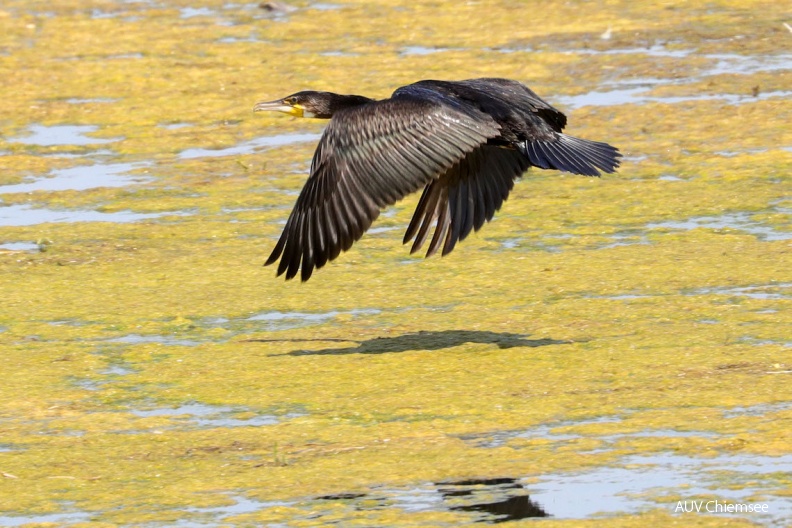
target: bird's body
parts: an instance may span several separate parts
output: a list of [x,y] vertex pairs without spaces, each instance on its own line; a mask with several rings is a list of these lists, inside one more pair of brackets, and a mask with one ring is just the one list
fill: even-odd
[[300,270],[303,281],[359,239],[383,209],[407,195],[422,189],[423,193],[404,238],[405,243],[415,238],[411,253],[420,249],[435,226],[426,257],[441,249],[444,256],[462,239],[491,219],[507,197],[515,181],[531,166],[592,176],[614,172],[619,163],[620,152],[609,144],[576,138],[562,133],[567,118],[521,83],[508,79],[485,78],[457,82],[422,81],[397,89],[390,99],[376,101],[360,96],[347,96],[323,92],[300,92],[276,101],[256,104],[255,110],[275,110],[298,116],[331,119],[318,144],[308,178],[278,242],[266,264],[280,260],[277,273],[292,279]]

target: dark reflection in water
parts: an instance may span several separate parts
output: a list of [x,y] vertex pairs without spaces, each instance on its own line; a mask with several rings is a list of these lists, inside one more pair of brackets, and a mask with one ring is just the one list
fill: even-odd
[[366,494],[362,493],[340,493],[338,494],[334,494],[317,497],[317,500],[326,500],[330,501],[335,500],[351,500],[366,497]]
[[[386,337],[376,338],[360,342],[348,340],[359,344],[353,347],[312,350],[296,350],[282,354],[272,355],[290,355],[294,356],[311,355],[379,354],[424,350],[438,350],[457,346],[468,343],[494,344],[503,349],[518,347],[536,347],[554,345],[569,344],[573,342],[569,340],[558,340],[549,338],[537,339],[526,339],[526,335],[502,332],[452,330],[443,331],[422,331],[394,337]],[[249,342],[264,342],[281,341],[271,339],[250,339]],[[312,341],[338,341],[334,339],[317,339]]]
[[[471,479],[455,481],[442,481],[435,484],[441,486],[447,485],[452,486],[474,486],[478,485],[499,486],[508,485],[509,488],[521,488],[523,487],[518,483],[516,479],[508,477],[502,478],[476,479]],[[440,489],[441,493],[445,493],[445,491]]]
[[342,501],[349,507],[360,512],[397,507],[409,512],[428,511],[442,511],[463,512],[471,514],[469,522],[492,524],[521,519],[547,517],[551,516],[535,502],[531,500],[524,487],[515,478],[491,478],[454,481],[444,481],[411,489],[389,489],[381,488],[373,490],[369,493],[349,492],[320,496],[313,500],[326,501]]
[[512,497],[504,500],[495,502],[451,507],[450,509],[454,511],[483,512],[498,517],[488,522],[496,523],[527,518],[549,517],[549,514],[531,500],[528,495],[522,496]]
[[551,516],[525,494],[521,494],[524,488],[516,479],[508,478],[495,478],[493,479],[478,479],[437,483],[439,493],[450,503],[449,508],[452,511],[478,512],[486,515],[483,521],[494,523],[530,518],[546,517]]

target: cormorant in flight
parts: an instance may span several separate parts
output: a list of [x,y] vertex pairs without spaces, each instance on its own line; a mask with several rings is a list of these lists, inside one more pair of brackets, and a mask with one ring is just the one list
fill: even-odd
[[361,96],[303,90],[279,100],[255,104],[254,111],[280,111],[293,116],[330,119],[313,156],[310,175],[265,266],[280,260],[277,273],[291,280],[300,270],[302,281],[307,281],[313,272],[345,251],[367,230],[383,208],[423,188],[423,193],[404,237],[404,244],[414,239],[411,253],[420,250],[435,225],[426,257],[440,250],[446,255],[473,230],[478,230],[500,207],[518,178],[531,166],[590,176],[615,172],[622,154],[610,144],[577,138],[562,133],[567,117],[518,81],[495,78],[482,78],[456,82],[424,80],[397,89],[389,99],[377,101]]

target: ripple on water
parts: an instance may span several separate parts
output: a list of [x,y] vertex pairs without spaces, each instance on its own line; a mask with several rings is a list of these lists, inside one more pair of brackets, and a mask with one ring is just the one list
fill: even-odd
[[33,252],[37,252],[41,250],[40,246],[36,243],[24,242],[12,242],[10,243],[6,243],[0,244],[0,250],[13,251]]
[[788,299],[792,298],[792,292],[784,291],[792,288],[792,283],[778,283],[765,285],[713,287],[696,289],[683,292],[687,295],[725,295],[743,297],[765,300],[780,299]]
[[596,90],[583,94],[571,96],[555,96],[554,102],[572,109],[588,106],[610,106],[628,104],[642,104],[653,102],[672,104],[695,101],[722,101],[728,104],[734,105],[780,97],[785,98],[792,96],[792,91],[782,91],[762,92],[756,95],[746,94],[703,94],[684,96],[654,96],[647,93],[651,88],[647,86],[638,87],[618,88],[611,90]]
[[661,175],[658,179],[664,181],[688,181],[687,179],[679,177],[675,175],[669,174],[663,174],[665,175]]
[[185,19],[202,16],[208,16],[213,17],[219,15],[219,13],[209,8],[203,7],[194,8],[192,7],[184,7],[179,9],[180,14],[180,18]]
[[495,448],[504,446],[510,440],[516,438],[543,438],[558,441],[576,440],[582,436],[578,433],[559,433],[554,430],[571,426],[582,426],[594,424],[613,423],[623,422],[622,416],[601,416],[590,419],[573,421],[563,421],[551,424],[540,424],[524,430],[506,431],[498,431],[491,433],[464,435],[459,438],[475,446],[483,448]]
[[35,179],[32,182],[0,186],[0,194],[13,193],[24,193],[38,191],[84,190],[102,187],[120,187],[153,181],[151,177],[124,174],[135,169],[151,166],[151,162],[136,162],[132,163],[97,164],[52,170],[49,176]]
[[760,338],[748,335],[737,338],[737,342],[744,343],[756,346],[774,345],[778,345],[783,346],[787,348],[792,348],[792,341],[788,341],[771,339]]
[[99,130],[99,127],[95,125],[62,125],[46,126],[37,124],[28,126],[29,134],[19,137],[9,138],[8,141],[12,142],[43,146],[72,145],[82,145],[103,144],[115,142],[122,140],[124,138],[94,138],[85,135]]
[[192,126],[194,126],[190,123],[181,122],[177,123],[165,123],[157,125],[158,127],[163,128],[167,130],[175,130]]
[[621,48],[601,50],[589,49],[591,48],[566,51],[565,54],[604,55],[632,55],[634,54],[661,57],[684,58],[696,52],[691,49],[669,49],[665,46],[661,44],[655,44],[648,47],[626,48]]
[[[155,417],[170,416],[179,418],[189,427],[209,429],[210,428],[223,428],[274,425],[285,419],[293,418],[304,415],[304,413],[292,412],[282,415],[253,413],[250,409],[225,406],[218,406],[195,403],[191,403],[173,407],[163,407],[148,409],[133,409],[129,412],[138,417]],[[239,416],[253,414],[253,416]]]
[[[709,76],[725,74],[740,74],[747,75],[762,72],[787,70],[792,69],[792,55],[787,53],[758,55],[744,55],[733,53],[699,53],[692,49],[669,49],[660,43],[648,47],[624,48],[597,50],[588,48],[584,49],[568,50],[565,54],[600,55],[643,55],[651,57],[666,57],[680,59],[691,57],[709,60],[711,64],[702,70],[694,79]],[[689,82],[690,78],[678,82]]]
[[115,343],[135,344],[156,343],[165,345],[180,346],[196,346],[202,343],[200,341],[188,339],[178,338],[173,336],[129,334],[120,337],[109,339],[104,342]]
[[358,316],[375,315],[381,313],[381,310],[375,309],[355,309],[347,311],[333,311],[318,313],[284,312],[274,311],[266,312],[249,317],[246,321],[255,321],[264,322],[269,330],[281,330],[290,329],[312,324],[319,324],[334,319],[339,316],[346,315],[357,317]]
[[734,54],[703,54],[704,57],[715,61],[714,65],[706,70],[706,75],[735,74],[753,74],[761,72],[788,70],[792,69],[792,55],[788,54],[767,55],[757,56]]
[[612,242],[596,246],[596,249],[607,249],[617,247],[636,245],[651,245],[651,243],[645,234],[629,230],[626,231],[614,233],[608,236],[613,241]]
[[86,210],[56,210],[44,208],[34,208],[28,205],[11,205],[7,206],[0,206],[0,226],[26,226],[47,223],[82,222],[113,222],[124,223],[157,218],[165,216],[182,214],[173,212],[165,213],[137,213],[130,211],[121,211],[108,213]]
[[262,40],[255,35],[257,34],[251,34],[246,37],[236,37],[232,36],[219,38],[216,42],[224,44],[244,43],[255,42],[262,42]]
[[[275,501],[261,501],[238,495],[228,497],[235,502],[230,505],[214,507],[189,507],[184,510],[191,514],[195,514],[195,522],[200,518],[210,519],[216,522],[221,522],[227,517],[249,513],[253,513],[272,508],[285,507],[292,505],[292,502]],[[197,525],[189,521],[184,521],[171,525],[175,527],[192,527]]]
[[109,365],[106,369],[100,371],[100,374],[108,376],[124,376],[133,374],[137,371],[129,367],[125,366],[121,364]]
[[748,406],[740,406],[728,408],[723,410],[723,417],[727,419],[744,416],[762,416],[769,414],[780,412],[792,409],[792,401],[781,401],[783,402],[769,403],[765,403]]
[[735,212],[716,216],[694,217],[686,220],[650,223],[645,226],[649,229],[659,229],[688,230],[700,228],[713,229],[728,229],[742,231],[753,235],[762,240],[769,241],[792,240],[792,231],[778,231],[773,226],[763,224],[753,219],[755,213],[743,212]]
[[68,98],[64,101],[70,104],[80,104],[103,103],[113,103],[119,100],[115,98]]
[[211,149],[195,148],[187,149],[178,154],[180,159],[188,159],[204,157],[214,157],[249,154],[260,148],[264,148],[277,147],[296,143],[318,141],[322,134],[315,133],[291,133],[257,138],[240,144],[235,146],[223,149]]
[[[89,523],[94,515],[90,512],[84,511],[73,511],[71,512],[27,515],[23,514],[18,516],[14,515],[10,515],[0,516],[0,525],[7,527],[21,526],[31,524],[55,524],[63,526],[75,523]],[[68,508],[69,504],[61,504]]]
[[427,55],[449,51],[452,49],[448,48],[437,48],[421,46],[406,46],[400,50],[400,54],[404,56],[419,55]]
[[327,51],[318,54],[322,56],[333,57],[357,57],[361,54],[352,52],[337,50]]
[[321,11],[325,11],[338,10],[343,8],[343,5],[339,4],[329,3],[324,3],[320,2],[318,3],[314,3],[309,6],[312,9],[320,10]]

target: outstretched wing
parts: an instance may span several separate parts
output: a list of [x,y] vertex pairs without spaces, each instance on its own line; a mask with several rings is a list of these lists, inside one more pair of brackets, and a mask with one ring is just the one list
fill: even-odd
[[425,188],[404,238],[404,244],[415,238],[410,253],[418,251],[426,241],[433,223],[435,228],[426,256],[431,256],[442,246],[442,256],[453,250],[457,241],[464,240],[472,230],[478,231],[484,223],[490,221],[513,187],[515,179],[521,176],[530,166],[528,159],[517,150],[488,145],[484,145],[474,151]]
[[314,268],[320,268],[346,250],[363,235],[383,208],[420,189],[442,174],[473,150],[499,134],[499,125],[489,116],[477,110],[448,100],[433,92],[415,94],[405,91],[387,100],[369,103],[337,112],[324,132],[313,158],[310,176],[301,192],[279,240],[265,265],[279,261],[278,276],[286,272],[286,279],[292,279],[300,269],[302,281],[309,280]]

